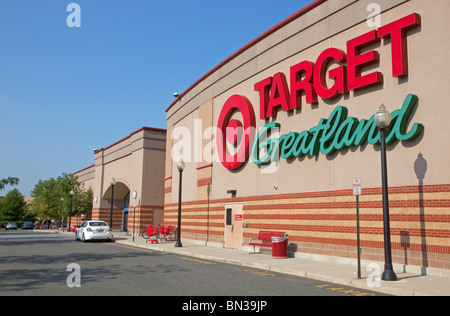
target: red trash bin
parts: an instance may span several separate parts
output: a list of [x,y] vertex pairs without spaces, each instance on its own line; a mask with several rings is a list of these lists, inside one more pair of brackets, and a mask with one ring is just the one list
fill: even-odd
[[286,236],[284,237],[271,237],[272,243],[272,257],[275,258],[287,258],[287,253],[288,237]]

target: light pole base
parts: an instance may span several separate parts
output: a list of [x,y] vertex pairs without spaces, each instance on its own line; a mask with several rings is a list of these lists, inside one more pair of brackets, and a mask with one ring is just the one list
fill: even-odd
[[177,241],[175,245],[175,247],[183,247],[181,241]]
[[385,281],[398,281],[398,279],[395,273],[392,269],[385,269],[385,270],[382,275],[382,280]]

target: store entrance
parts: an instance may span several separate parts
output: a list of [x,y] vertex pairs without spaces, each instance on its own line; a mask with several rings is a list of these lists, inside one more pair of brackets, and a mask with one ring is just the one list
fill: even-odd
[[130,191],[128,191],[124,198],[124,202],[123,207],[124,207],[123,211],[122,224],[122,231],[127,232],[128,232],[128,210],[130,202]]
[[122,231],[127,232],[128,230],[128,208],[127,208],[123,210],[123,214],[122,227]]

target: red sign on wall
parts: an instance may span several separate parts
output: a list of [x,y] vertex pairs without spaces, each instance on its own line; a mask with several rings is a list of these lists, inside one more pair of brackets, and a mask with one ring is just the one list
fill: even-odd
[[242,221],[243,219],[243,215],[241,214],[235,214],[234,219],[236,221]]
[[353,195],[361,195],[361,189],[362,191],[361,184],[361,180],[360,178],[356,178],[354,179],[353,180]]

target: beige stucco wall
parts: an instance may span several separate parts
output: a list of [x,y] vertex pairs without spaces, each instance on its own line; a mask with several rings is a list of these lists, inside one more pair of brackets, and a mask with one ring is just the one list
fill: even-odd
[[[120,226],[123,207],[123,200],[127,193],[130,192],[130,209],[136,207],[138,211],[138,227],[157,221],[159,223],[163,223],[164,185],[164,174],[166,135],[165,130],[144,127],[132,133],[128,136],[109,146],[95,152],[95,164],[74,174],[84,183],[86,188],[92,188],[94,197],[93,206],[93,218],[109,219],[111,192],[110,180],[114,177],[116,184],[114,190],[114,209],[113,220],[116,228]],[[133,198],[133,192],[137,193],[136,199]]]
[[[413,13],[419,13],[422,18],[422,25],[408,32],[408,54],[409,76],[402,79],[392,77],[390,40],[383,40],[369,47],[380,53],[380,64],[368,67],[367,72],[380,71],[384,76],[383,84],[356,92],[351,92],[334,100],[319,100],[318,105],[303,104],[302,111],[279,112],[275,122],[281,123],[281,135],[292,131],[301,132],[317,125],[321,118],[327,118],[338,104],[348,108],[348,115],[360,119],[369,119],[383,102],[391,112],[401,108],[408,93],[417,94],[419,101],[411,123],[422,123],[425,127],[424,134],[412,142],[396,142],[388,148],[389,185],[394,186],[419,185],[414,169],[414,164],[420,153],[427,162],[427,168],[423,184],[441,184],[448,183],[450,171],[446,164],[450,157],[449,149],[444,145],[449,134],[447,120],[450,114],[450,108],[445,105],[446,79],[449,71],[445,66],[450,44],[450,34],[444,30],[448,29],[448,14],[450,10],[450,2],[443,0],[430,2],[415,0],[411,1],[378,1],[382,8],[381,25],[385,25]],[[302,61],[309,60],[315,62],[320,53],[327,48],[334,47],[346,51],[346,42],[371,30],[366,23],[368,1],[346,1],[340,0],[327,2],[284,27],[235,58],[191,90],[167,112],[168,129],[182,126],[194,131],[194,120],[199,118],[199,107],[207,103],[212,104],[213,126],[217,124],[220,112],[227,99],[236,93],[249,99],[255,111],[257,130],[268,122],[259,119],[259,93],[254,90],[254,84],[278,72],[284,72],[289,83],[289,68]],[[380,171],[380,154],[378,146],[366,145],[362,147],[351,147],[329,156],[305,157],[291,161],[281,160],[276,173],[264,173],[250,161],[239,170],[231,172],[223,167],[221,163],[214,162],[212,173],[213,180],[212,199],[227,198],[227,189],[237,189],[237,196],[251,196],[300,192],[338,190],[352,188],[352,178],[361,177],[363,187],[377,187],[381,186]],[[183,196],[184,201],[196,200],[195,188],[198,180],[198,162],[186,163]],[[177,188],[178,183],[174,176],[172,187]],[[172,162],[172,175],[176,174],[175,164]],[[172,202],[176,202],[176,195],[172,194]],[[274,191],[274,185],[278,185],[278,190]]]
[[74,174],[77,178],[79,182],[84,184],[84,188],[87,190],[89,189],[93,189],[95,185],[95,166],[93,165],[79,171]]
[[156,202],[161,203],[162,183],[164,176],[164,172],[163,167],[165,159],[165,132],[152,129],[141,129],[136,133],[132,133],[130,136],[107,148],[97,151],[95,155],[96,162],[95,166],[96,170],[96,188],[93,194],[100,197],[107,197],[110,186],[110,181],[114,176],[115,182],[120,182],[126,185],[131,192],[136,191],[142,194],[146,190],[148,190],[145,195],[141,194],[138,195],[141,199],[141,203],[147,203]]

